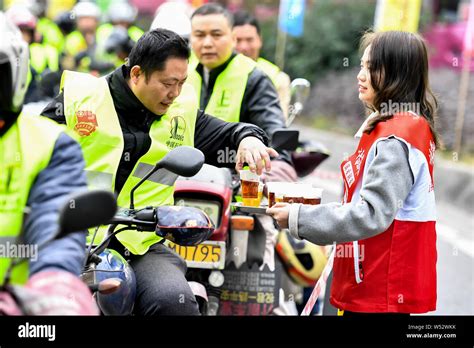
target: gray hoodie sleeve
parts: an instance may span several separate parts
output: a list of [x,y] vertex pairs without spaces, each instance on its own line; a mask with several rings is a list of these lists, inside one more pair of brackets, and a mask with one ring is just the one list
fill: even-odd
[[390,138],[378,142],[376,146],[376,154],[366,173],[366,177],[360,191],[361,200],[354,204],[329,203],[316,206],[300,205],[291,205],[289,220],[290,233],[296,238],[305,239],[316,244],[322,245],[359,240],[369,238],[385,231],[391,224],[413,186],[414,180],[408,159],[408,148],[404,143],[394,138]]

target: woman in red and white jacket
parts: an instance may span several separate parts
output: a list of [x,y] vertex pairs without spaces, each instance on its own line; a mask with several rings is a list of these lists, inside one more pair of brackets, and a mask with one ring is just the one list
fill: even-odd
[[427,50],[422,38],[414,33],[393,32],[365,33],[360,46],[364,51],[358,76],[359,98],[372,112],[355,136],[361,139],[355,153],[340,165],[344,182],[344,200],[342,204],[332,203],[315,206],[280,203],[267,210],[283,228],[289,227],[292,236],[321,245],[336,243],[330,302],[336,307],[345,311],[344,315],[358,313],[423,313],[436,310],[436,218],[433,176],[434,151],[440,145],[434,123],[438,103],[429,88]]

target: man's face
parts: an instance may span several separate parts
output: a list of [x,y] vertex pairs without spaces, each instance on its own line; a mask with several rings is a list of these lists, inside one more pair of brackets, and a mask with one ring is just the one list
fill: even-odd
[[251,58],[256,61],[260,55],[260,51],[262,47],[262,40],[255,27],[249,24],[246,24],[241,26],[237,26],[233,28],[233,33],[236,44],[236,51],[245,55],[246,56]]
[[221,14],[214,14],[210,15],[198,15],[192,18],[192,23],[191,44],[192,48],[199,60],[206,68],[211,69],[218,67],[228,60],[232,53],[234,46],[230,24],[227,18]]
[[180,58],[168,58],[163,71],[154,71],[149,77],[147,82],[144,72],[137,65],[131,68],[129,85],[131,89],[136,96],[145,107],[156,115],[162,115],[166,113],[173,102],[178,97],[187,78],[187,72],[188,60]]
[[86,34],[94,33],[95,34],[98,24],[98,20],[96,18],[92,17],[81,17],[77,19],[77,28],[81,33]]
[[96,39],[95,37],[98,24],[98,20],[96,18],[92,17],[81,17],[77,19],[77,28],[82,34],[86,42],[87,46],[89,46],[93,45]]

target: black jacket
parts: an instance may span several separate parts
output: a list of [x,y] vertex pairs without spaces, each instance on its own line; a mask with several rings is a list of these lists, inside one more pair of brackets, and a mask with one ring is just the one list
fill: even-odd
[[[155,119],[160,117],[149,111],[138,99],[130,89],[126,81],[127,71],[126,67],[122,66],[106,77],[123,133],[124,143],[124,149],[116,177],[115,189],[119,193],[140,157],[144,155],[150,148],[151,140],[149,133],[152,124]],[[264,132],[259,128],[253,125],[244,123],[228,123],[206,114],[202,110],[197,110],[197,117],[195,131],[195,147],[203,152],[207,163],[215,166],[232,168],[235,164],[228,161],[222,162],[222,151],[228,150],[237,150],[240,141],[247,136],[255,136],[268,145],[268,140]],[[57,105],[64,105],[64,98],[62,92],[42,111],[42,115],[65,125],[66,121],[63,110]]]
[[[278,94],[270,78],[259,68],[255,68],[249,75],[240,110],[240,122],[250,123],[256,125],[265,131],[270,140],[275,130],[279,129],[286,128],[285,120],[280,104]],[[209,74],[209,80],[207,86],[204,82],[204,68],[202,64],[197,65],[196,70],[200,75],[203,81],[200,96],[200,108],[205,110],[212,95],[215,83],[218,77],[226,68],[230,62],[234,59],[237,54],[233,53],[229,59],[225,63],[218,67],[211,70]],[[280,151],[280,159],[292,164],[289,153],[285,151]]]

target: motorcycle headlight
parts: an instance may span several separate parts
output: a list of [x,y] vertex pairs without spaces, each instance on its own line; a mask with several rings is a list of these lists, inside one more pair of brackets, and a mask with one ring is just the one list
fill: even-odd
[[177,244],[185,246],[196,245],[208,239],[214,231],[214,225],[208,216],[202,211],[196,208],[179,206],[162,206],[157,208],[157,213],[158,223],[156,229],[156,234]]

